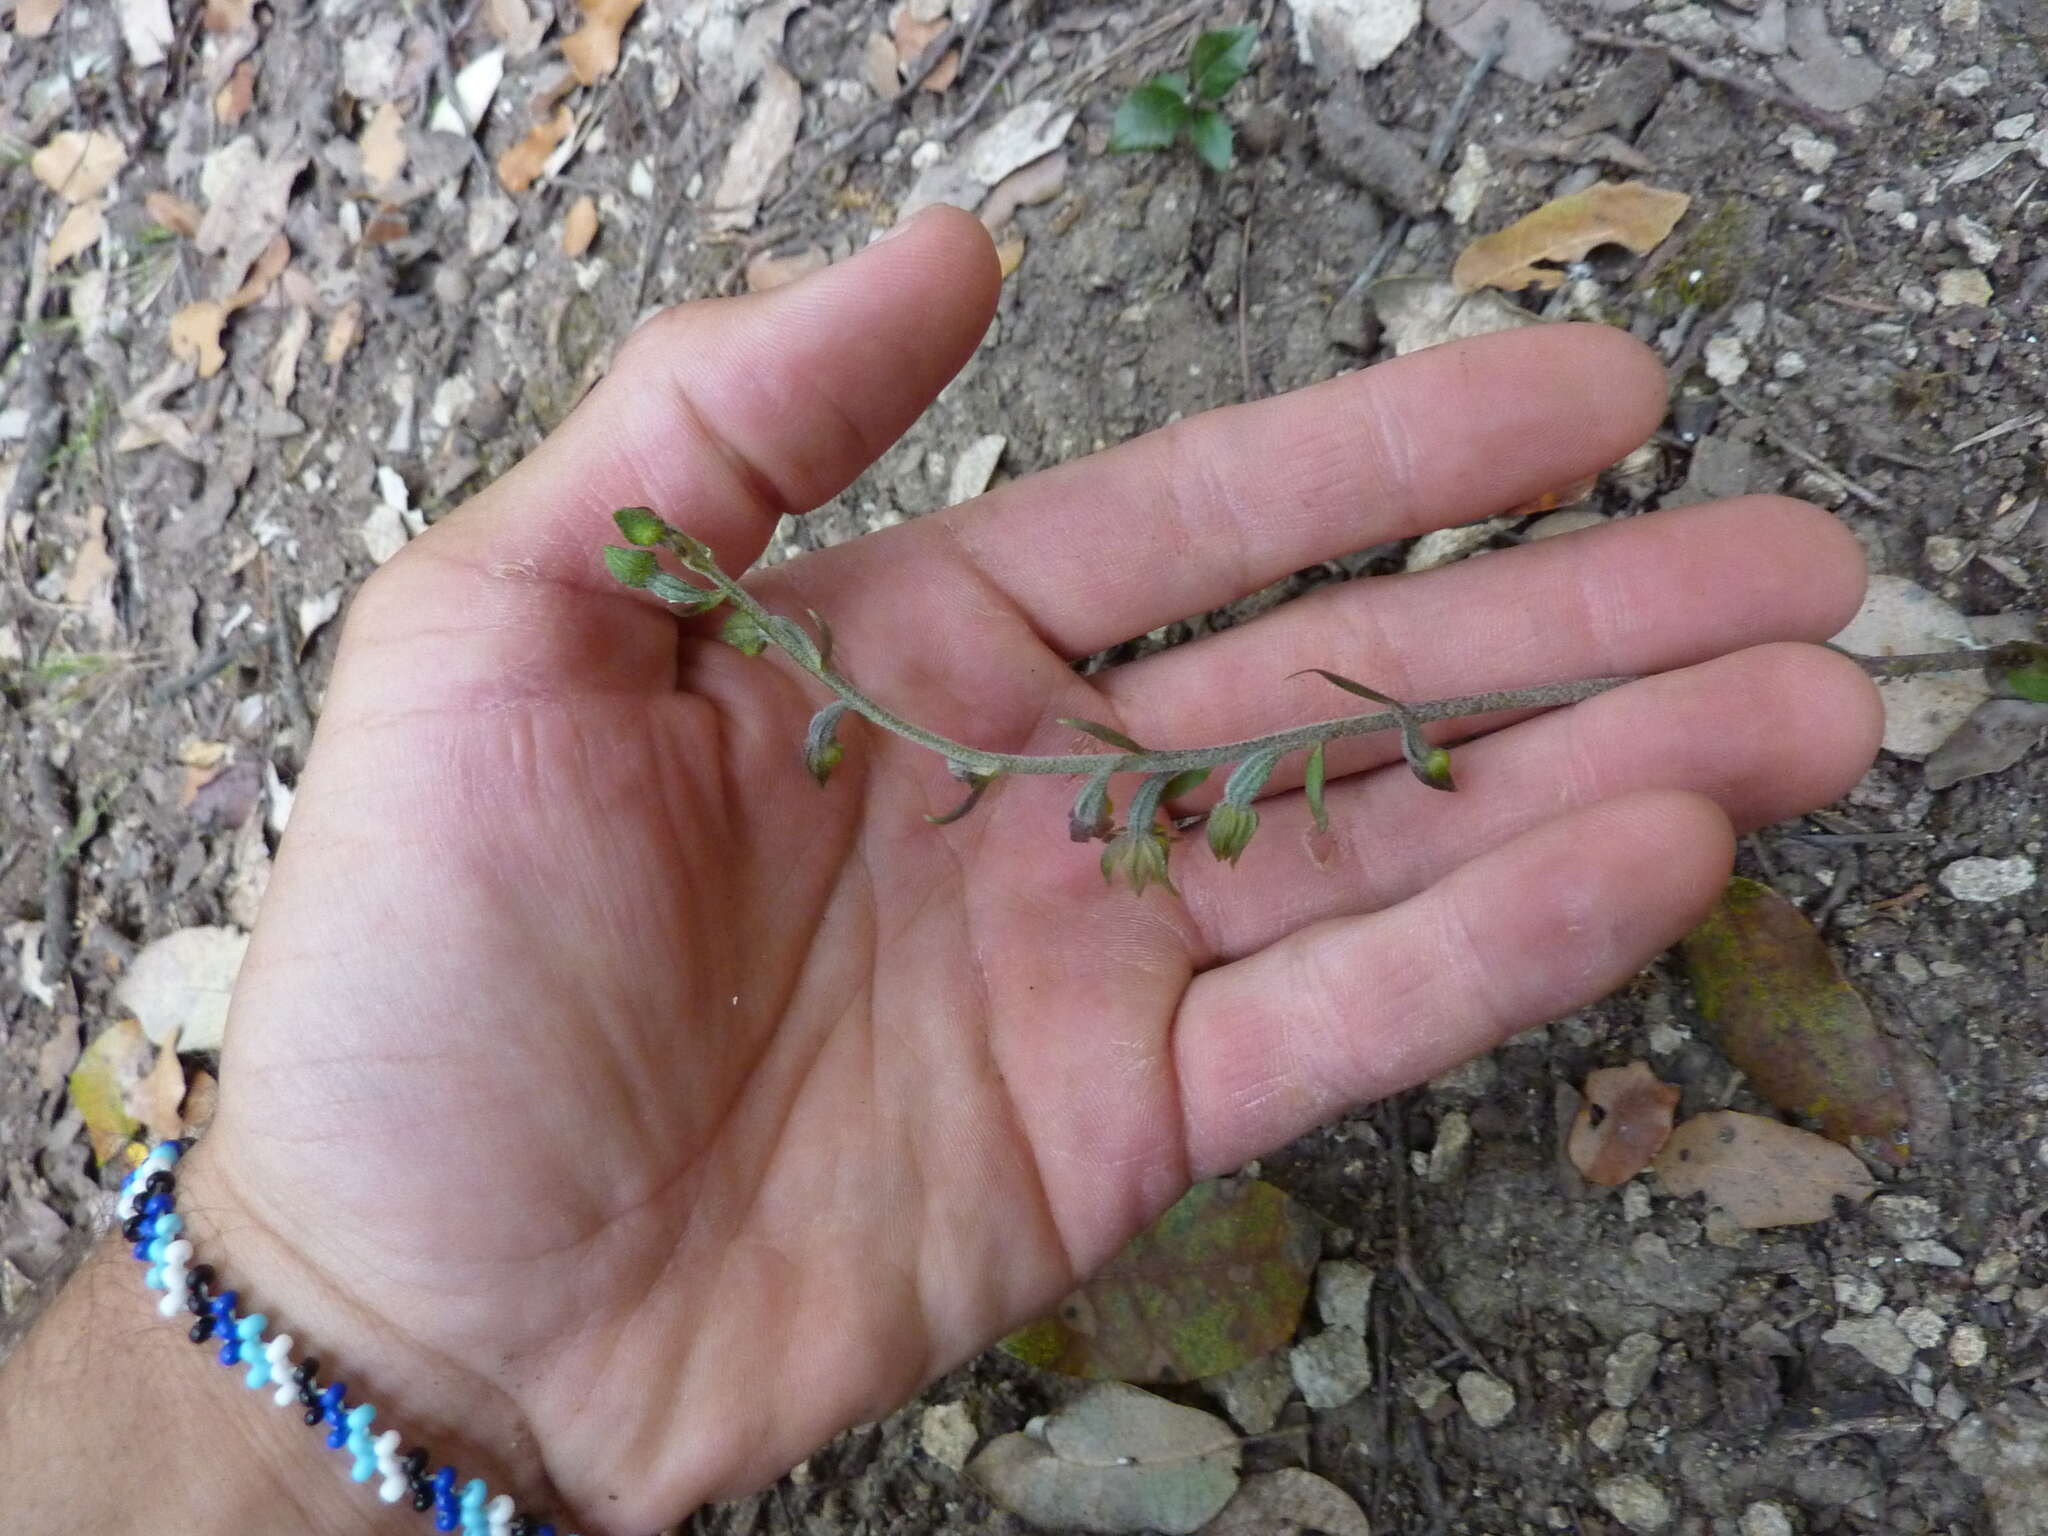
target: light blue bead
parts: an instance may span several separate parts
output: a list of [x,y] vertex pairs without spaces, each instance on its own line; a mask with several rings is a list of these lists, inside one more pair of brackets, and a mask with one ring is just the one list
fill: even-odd
[[481,1479],[472,1479],[464,1487],[461,1502],[461,1519],[464,1536],[488,1536],[488,1518],[483,1509],[488,1493],[487,1487]]
[[167,1283],[163,1266],[159,1263],[151,1266],[145,1274],[144,1281],[146,1287],[153,1290],[164,1289]]
[[375,1416],[374,1405],[360,1404],[349,1410],[344,1421],[347,1432],[346,1447],[353,1460],[350,1475],[354,1482],[367,1482],[376,1474],[377,1467],[375,1452],[367,1431]]
[[171,1239],[164,1235],[157,1235],[151,1239],[146,1251],[148,1261],[154,1266],[161,1266],[165,1253]]
[[180,1147],[174,1142],[165,1142],[159,1144],[155,1151],[162,1154],[167,1164],[175,1166],[181,1155]]

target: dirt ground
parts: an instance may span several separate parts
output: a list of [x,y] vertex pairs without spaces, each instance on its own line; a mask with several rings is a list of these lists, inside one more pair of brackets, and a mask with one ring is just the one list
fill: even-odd
[[[891,104],[873,81],[879,0],[782,6],[779,58],[801,90],[801,131],[748,228],[716,229],[711,190],[763,84],[745,84],[745,0],[650,0],[629,25],[617,69],[571,94],[574,154],[522,192],[506,193],[491,168],[536,122],[575,11],[509,67],[475,143],[424,129],[449,75],[498,45],[482,5],[259,4],[245,74],[196,0],[177,0],[158,62],[124,6],[69,0],[46,37],[0,31],[0,483],[8,543],[0,613],[0,921],[13,923],[0,975],[0,1341],[16,1331],[107,1205],[67,1077],[139,945],[192,925],[247,926],[334,650],[332,610],[413,525],[430,523],[537,443],[651,305],[742,290],[769,275],[757,258],[853,251],[888,223],[936,152],[1034,100],[1076,108],[1055,190],[1008,223],[1015,268],[987,343],[933,410],[828,512],[787,530],[779,551],[828,543],[945,503],[970,447],[1000,435],[999,477],[1022,475],[1192,413],[1328,378],[1384,355],[1371,312],[1343,298],[1398,212],[1317,111],[1338,102],[1423,145],[1472,63],[1430,20],[1374,70],[1299,56],[1290,9],[993,0],[956,81]],[[1750,838],[1741,864],[1810,911],[1919,1073],[1922,1142],[1862,1212],[1812,1226],[1743,1233],[1644,1186],[1593,1192],[1559,1170],[1559,1095],[1595,1068],[1644,1058],[1696,1108],[1761,1105],[1708,1043],[1676,963],[1438,1083],[1300,1141],[1262,1169],[1325,1222],[1325,1252],[1373,1267],[1373,1385],[1342,1408],[1286,1405],[1249,1465],[1306,1465],[1353,1493],[1381,1532],[2048,1532],[2048,886],[1967,901],[1941,875],[1965,857],[2038,863],[2048,831],[2048,754],[1933,791],[1917,758],[1890,753],[1833,813]],[[2038,0],[1792,1],[1543,0],[1558,23],[1682,48],[1684,68],[1582,37],[1539,83],[1494,69],[1457,141],[1466,223],[1428,210],[1400,241],[1387,271],[1441,276],[1465,242],[1603,174],[1685,191],[1693,211],[1656,257],[1597,251],[1552,307],[1629,327],[1672,362],[1674,417],[1650,454],[1584,504],[1611,518],[1739,490],[1787,490],[1835,509],[1884,572],[1942,595],[1990,637],[2037,621],[2048,563],[2043,454],[2048,437],[2048,8]],[[843,1436],[768,1494],[696,1517],[700,1531],[1022,1531],[948,1464],[925,1410],[958,1402],[983,1436],[1019,1427],[1070,1387],[989,1355],[884,1422]],[[1256,63],[1230,100],[1240,157],[1220,176],[1187,156],[1106,153],[1116,101],[1207,24],[1261,23]],[[223,261],[148,192],[207,208],[243,196],[233,230],[283,231],[292,265],[227,320],[219,369],[172,355],[170,317],[213,292]],[[111,133],[128,154],[92,247],[47,270],[65,204],[30,173],[27,155],[66,128]],[[1386,545],[1134,645],[1168,644],[1314,583],[1400,569],[1409,551]],[[364,192],[373,101],[397,103],[411,153],[381,197]],[[1513,1412],[1485,1428],[1446,1389],[1479,1358],[1514,1389]],[[587,196],[598,222],[586,252],[563,253],[564,217]],[[69,933],[68,967],[45,986],[37,957]],[[1424,1315],[1423,1294],[1456,1313],[1462,1345]],[[1703,79],[1700,62],[1769,90]]]

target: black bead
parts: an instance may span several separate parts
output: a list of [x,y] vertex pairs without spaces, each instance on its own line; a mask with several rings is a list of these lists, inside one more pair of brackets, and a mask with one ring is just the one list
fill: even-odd
[[321,1409],[316,1405],[307,1407],[303,1415],[303,1421],[306,1426],[311,1427],[316,1426],[322,1422],[324,1415]]
[[187,1295],[185,1303],[186,1310],[196,1316],[206,1315],[208,1311],[208,1301],[204,1293],[198,1290],[190,1290]]
[[[308,1382],[300,1385],[298,1392],[298,1399],[311,1413],[320,1414],[324,1412],[320,1399],[320,1391],[315,1384]],[[309,1424],[315,1420],[309,1419]]]
[[121,1233],[124,1240],[131,1243],[139,1241],[144,1217],[139,1211],[122,1222]]
[[187,1275],[188,1286],[195,1290],[211,1289],[216,1278],[216,1273],[210,1264],[202,1263],[191,1268]]
[[515,1515],[509,1527],[510,1536],[533,1536],[537,1528],[535,1520],[532,1516],[522,1512]]
[[432,1507],[434,1500],[434,1493],[431,1486],[416,1486],[413,1492],[411,1502],[413,1509],[422,1512]]
[[423,1447],[414,1447],[406,1453],[401,1464],[409,1480],[421,1480],[430,1460],[429,1452]]
[[188,1331],[188,1337],[194,1344],[203,1344],[213,1335],[215,1328],[215,1319],[209,1315],[200,1315]]
[[171,1195],[175,1188],[175,1177],[166,1170],[159,1170],[150,1176],[145,1185],[146,1193]]

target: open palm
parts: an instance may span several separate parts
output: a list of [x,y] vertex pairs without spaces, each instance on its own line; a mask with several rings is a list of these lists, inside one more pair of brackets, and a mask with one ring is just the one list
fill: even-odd
[[1559,326],[1472,342],[1196,421],[751,580],[770,609],[829,617],[841,667],[881,701],[949,736],[1004,751],[1074,751],[1067,715],[1106,719],[1153,745],[1203,744],[1343,712],[1343,696],[1289,673],[1328,665],[1411,699],[1624,671],[1665,673],[1563,712],[1501,726],[1460,752],[1460,795],[1421,790],[1373,739],[1331,754],[1331,837],[1312,846],[1297,780],[1272,783],[1259,839],[1235,871],[1181,849],[1178,895],[1111,890],[1063,830],[1071,783],[1012,780],[956,827],[924,824],[959,794],[935,758],[849,720],[846,764],[820,791],[796,751],[822,690],[781,660],[749,660],[610,582],[596,559],[613,507],[646,503],[745,569],[779,516],[827,500],[913,419],[979,341],[998,280],[978,224],[944,213],[791,291],[675,311],[632,340],[611,377],[536,456],[381,571],[353,608],[313,756],[234,1007],[219,1116],[189,1182],[222,1244],[297,1330],[423,1437],[561,1495],[596,1530],[634,1533],[772,1477],[841,1426],[874,1416],[1051,1301],[1186,1186],[1611,989],[1697,918],[1728,868],[1731,831],[1826,802],[1854,781],[1874,750],[1876,704],[1854,666],[1814,647],[1853,611],[1862,581],[1854,544],[1818,511],[1767,498],[1645,519],[1425,575],[1332,588],[1242,627],[1087,680],[1070,661],[1348,550],[1491,513],[1610,462],[1655,426],[1664,382],[1653,361],[1619,334]]

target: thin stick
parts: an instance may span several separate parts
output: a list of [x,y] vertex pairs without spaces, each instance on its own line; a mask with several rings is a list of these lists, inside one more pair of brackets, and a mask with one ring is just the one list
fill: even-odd
[[1786,92],[1713,64],[1679,46],[1600,30],[1579,31],[1580,39],[1590,44],[1631,51],[1658,53],[1685,72],[1754,98],[1830,131],[1847,134],[1856,130],[1847,119],[1815,107]]
[[1850,495],[1876,511],[1896,515],[1894,507],[1884,499],[1791,438],[1769,421],[1762,411],[1731,390],[1724,392],[1724,397],[1739,410],[1757,420],[1760,429],[1780,450],[1837,484]]
[[1216,7],[1217,0],[1193,0],[1188,4],[1135,33],[1091,66],[1071,77],[1060,93],[1071,100],[1132,54],[1169,34],[1187,22]]
[[72,871],[80,851],[73,845],[74,819],[66,808],[53,766],[39,737],[31,743],[27,764],[32,804],[48,839],[43,880],[44,926],[41,983],[51,987],[68,976],[71,957],[74,914]]
[[963,110],[939,130],[934,140],[943,145],[973,123],[996,89],[1026,54],[1034,38],[1028,35],[1019,40],[1002,59]]
[[1254,171],[1248,205],[1241,229],[1240,262],[1236,292],[1236,320],[1241,379],[1241,398],[1247,402],[1252,398],[1253,386],[1248,340],[1247,297],[1249,259],[1252,246],[1252,233],[1263,176],[1265,161],[1263,155]]

